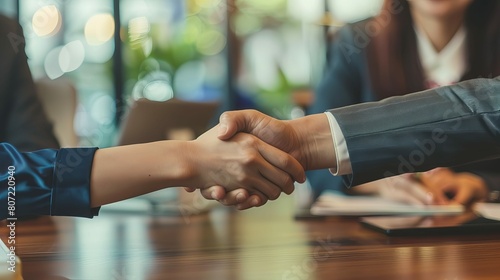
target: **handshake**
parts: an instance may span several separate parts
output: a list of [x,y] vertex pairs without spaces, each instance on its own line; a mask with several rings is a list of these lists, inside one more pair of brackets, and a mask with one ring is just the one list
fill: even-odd
[[[305,170],[333,168],[340,175],[344,175],[344,182],[349,186],[355,186],[400,174],[426,171],[438,167],[454,166],[500,157],[500,124],[498,120],[500,104],[498,97],[500,83],[498,79],[473,80],[451,86],[387,99],[377,102],[359,104],[287,121],[278,120],[254,110],[233,111],[222,114],[218,125],[192,141],[165,141],[97,150],[93,159],[90,185],[91,207],[96,207],[167,187],[185,186],[189,192],[199,188],[204,198],[217,200],[226,205],[236,205],[241,209],[262,205],[269,200],[277,199],[282,192],[289,194],[294,191],[294,182],[305,182]],[[427,143],[423,151],[420,143]]]
[[[171,140],[101,149],[93,148],[72,148],[57,150],[41,150],[24,154],[8,143],[0,143],[0,166],[7,170],[10,165],[16,165],[17,184],[16,193],[24,198],[17,206],[24,211],[18,215],[61,215],[94,217],[100,206],[168,187],[185,186],[189,191],[199,189],[205,198],[217,200],[226,205],[236,205],[241,209],[262,205],[270,199],[277,199],[282,192],[293,193],[295,181],[305,182],[305,170],[332,168],[342,175],[349,187],[400,174],[425,171],[438,167],[454,166],[484,160],[500,158],[500,143],[499,100],[500,80],[496,78],[469,81],[447,87],[332,110],[325,114],[311,115],[288,121],[280,121],[253,110],[226,112],[221,116],[219,124],[193,141],[181,141]],[[424,151],[419,143],[431,143]],[[43,178],[40,180],[26,180],[26,178]],[[7,217],[5,212],[0,220]]]
[[237,205],[237,209],[245,209],[265,204],[269,200],[276,200],[282,192],[290,195],[294,189],[294,182],[305,182],[305,170],[336,167],[336,160],[334,146],[327,117],[324,113],[289,121],[280,121],[254,110],[228,111],[221,116],[219,124],[190,143],[191,147],[187,149],[188,157],[192,157],[194,175],[186,190],[193,191],[199,188],[204,198],[217,200],[225,205]]

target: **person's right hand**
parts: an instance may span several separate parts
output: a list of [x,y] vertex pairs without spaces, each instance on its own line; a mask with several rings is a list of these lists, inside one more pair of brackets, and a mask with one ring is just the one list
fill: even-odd
[[[277,148],[294,156],[302,166],[306,165],[302,151],[300,149],[299,136],[297,132],[290,124],[289,122],[277,120],[259,112],[254,110],[245,110],[243,111],[226,112],[221,115],[218,127],[218,137],[223,140],[227,140],[240,131],[255,135],[263,141]],[[227,192],[222,186],[214,186],[210,188],[200,190],[202,195],[207,199],[214,199],[227,206],[235,205],[241,210],[264,205],[269,200],[266,196],[258,193],[250,194],[243,188]],[[196,188],[184,188],[188,191],[192,192]]]
[[[220,116],[219,134],[219,138],[225,140],[230,139],[236,132],[244,132],[252,134],[269,144],[293,156],[301,163],[305,170],[335,167],[336,163],[333,142],[329,124],[325,114],[321,114],[313,115],[290,121],[283,121],[272,118],[255,110],[243,110],[237,111],[226,112]],[[225,205],[237,205],[239,209],[244,209],[265,204],[267,200],[265,197],[257,195],[249,197],[247,192],[241,189],[227,193],[219,186],[215,186],[202,191],[202,195],[208,199],[216,199]]]
[[435,193],[439,204],[455,204],[470,205],[475,202],[486,200],[488,193],[488,187],[483,178],[475,174],[467,172],[456,172],[448,168],[435,168],[435,169],[422,173],[421,174],[421,181],[431,190]]
[[290,195],[294,188],[294,181],[305,181],[305,172],[297,160],[288,154],[262,141],[254,135],[239,133],[224,142],[217,138],[217,126],[189,143],[185,151],[186,156],[191,159],[190,164],[184,168],[192,171],[189,182],[187,186],[204,190],[215,185],[222,186],[225,190],[230,191],[237,189],[245,189],[252,194],[259,194],[271,200],[277,199],[282,191]]

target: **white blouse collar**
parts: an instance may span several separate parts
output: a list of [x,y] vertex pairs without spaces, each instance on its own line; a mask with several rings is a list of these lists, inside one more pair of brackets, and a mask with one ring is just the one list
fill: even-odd
[[467,68],[466,55],[466,30],[464,26],[459,29],[447,45],[438,53],[435,49],[425,33],[416,26],[413,27],[416,33],[419,57],[423,68],[426,81],[429,87],[442,86],[452,84],[458,82],[465,72]]

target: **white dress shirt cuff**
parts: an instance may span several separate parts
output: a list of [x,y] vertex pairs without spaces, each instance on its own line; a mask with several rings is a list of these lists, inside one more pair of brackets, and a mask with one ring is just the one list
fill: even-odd
[[352,169],[348,151],[346,142],[343,134],[338,123],[333,114],[329,112],[324,112],[327,116],[329,123],[332,135],[334,148],[336,156],[337,168],[331,168],[330,171],[334,176],[343,175],[347,175],[352,173]]

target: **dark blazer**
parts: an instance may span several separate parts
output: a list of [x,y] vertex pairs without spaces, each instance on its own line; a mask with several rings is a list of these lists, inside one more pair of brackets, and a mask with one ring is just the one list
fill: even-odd
[[[330,111],[337,120],[345,138],[353,171],[351,175],[343,177],[348,187],[398,174],[428,170],[439,166],[450,167],[475,162],[500,158],[500,77],[493,79],[477,79],[459,83],[455,85],[397,97],[392,97],[381,101],[354,105]],[[497,171],[500,166],[493,166]]]
[[[308,114],[320,113],[333,108],[338,108],[354,104],[379,100],[372,88],[366,54],[366,47],[370,41],[365,40],[361,40],[356,30],[364,30],[364,25],[369,21],[365,20],[357,23],[344,26],[335,34],[330,43],[327,55],[327,65],[322,79],[315,90],[315,101],[308,110]],[[474,173],[482,177],[486,182],[490,189],[500,189],[500,160],[496,160],[492,162],[472,165],[454,168],[456,172],[464,171]],[[326,189],[344,190],[344,186],[340,178],[335,178],[326,170],[307,171],[307,176],[316,196]],[[401,95],[408,93],[402,92]]]
[[35,87],[27,62],[25,51],[24,37],[20,26],[14,21],[0,15],[0,142],[8,142],[14,145],[19,149],[25,151],[46,148],[58,148],[59,145],[53,133],[51,125],[44,114],[42,106],[37,96]]

